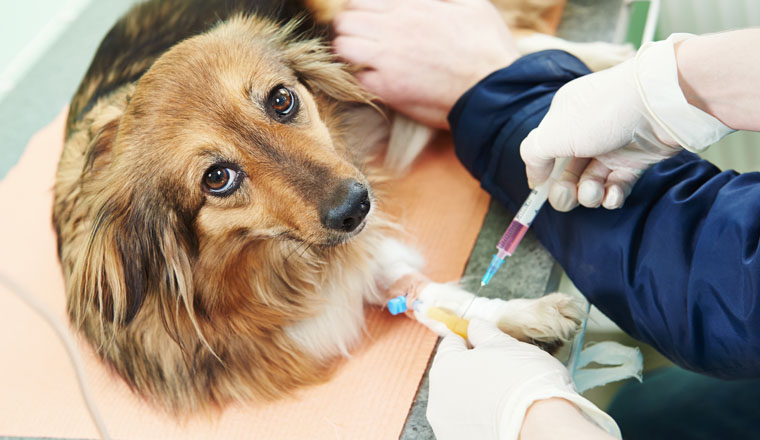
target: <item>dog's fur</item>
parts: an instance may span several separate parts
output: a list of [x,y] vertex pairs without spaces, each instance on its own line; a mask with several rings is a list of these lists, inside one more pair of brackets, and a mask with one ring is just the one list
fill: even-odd
[[[109,365],[141,394],[175,411],[204,409],[236,400],[276,398],[296,388],[327,379],[335,359],[348,352],[361,336],[364,304],[383,304],[385,289],[404,275],[420,270],[423,262],[411,249],[392,238],[395,226],[384,217],[380,189],[384,171],[372,166],[367,152],[383,129],[383,118],[370,106],[370,98],[357,84],[343,64],[336,62],[325,43],[330,28],[314,19],[329,15],[333,3],[309,1],[309,13],[301,1],[251,0],[157,0],[136,6],[107,34],[71,104],[65,144],[56,178],[54,216],[71,320]],[[571,337],[581,315],[566,297],[553,295],[537,301],[498,302],[500,327],[521,339],[553,345]],[[343,194],[342,182],[354,181],[368,188],[372,211],[357,229],[344,233],[325,227],[321,212]],[[202,184],[204,173],[216,163],[239,170],[240,187],[227,197],[214,196]],[[267,100],[271,90],[283,85],[295,91],[301,105],[296,116],[285,123],[273,116]],[[470,301],[472,295],[454,286],[434,284],[425,289],[428,300],[455,308]]]

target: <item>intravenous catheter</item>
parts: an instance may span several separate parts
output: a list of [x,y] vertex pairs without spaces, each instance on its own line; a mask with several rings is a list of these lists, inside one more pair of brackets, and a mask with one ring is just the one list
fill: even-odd
[[546,202],[551,184],[558,180],[569,163],[570,158],[556,158],[554,168],[549,178],[545,182],[533,189],[511,222],[503,235],[497,245],[497,253],[493,255],[492,259],[486,272],[481,281],[481,287],[487,285],[504,262],[506,257],[511,256],[526,233],[540,209]]

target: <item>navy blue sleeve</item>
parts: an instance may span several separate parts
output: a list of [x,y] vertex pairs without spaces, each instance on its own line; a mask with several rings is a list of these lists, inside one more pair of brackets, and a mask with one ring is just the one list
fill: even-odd
[[[752,378],[760,375],[760,173],[720,172],[716,167],[686,151],[649,169],[639,180],[621,210],[577,208],[569,213],[556,212],[547,203],[535,220],[531,229],[587,298],[629,334],[652,345],[671,360],[685,368],[723,378]],[[589,73],[587,68],[573,56],[559,51],[547,51],[523,57],[507,68],[493,73],[462,96],[448,116],[458,157],[491,195],[515,212],[529,193],[519,150],[521,141],[542,120],[557,89],[571,79]]]

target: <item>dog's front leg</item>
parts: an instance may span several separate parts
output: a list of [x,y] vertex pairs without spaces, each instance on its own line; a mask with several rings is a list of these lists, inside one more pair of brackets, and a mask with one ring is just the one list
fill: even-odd
[[[466,303],[475,296],[461,289],[455,291],[448,289],[448,285],[433,282],[421,273],[425,260],[412,248],[395,239],[389,238],[383,240],[376,250],[375,254],[376,272],[375,279],[377,290],[364,299],[369,303],[384,306],[389,300],[398,296],[405,296],[410,307],[424,291],[426,298],[437,300],[426,303],[431,307],[436,306],[450,309],[453,305]],[[428,317],[425,312],[429,307],[425,306],[425,310],[414,312],[408,309],[407,314],[415,318],[436,333],[443,335],[447,333],[445,325]],[[443,305],[444,292],[449,292]]]
[[412,303],[418,299],[417,306],[413,312],[416,319],[438,334],[448,333],[445,326],[427,316],[427,310],[433,307],[444,309],[468,320],[475,318],[485,320],[496,325],[503,331],[520,340],[534,343],[548,349],[553,349],[574,336],[583,315],[582,309],[566,294],[556,293],[536,299],[519,299],[507,300],[478,297],[460,287],[454,283],[438,283],[427,280],[419,273],[423,264],[422,258],[411,248],[394,239],[385,240],[376,255],[378,266],[376,281],[379,293],[386,292],[383,296],[367,299],[372,303],[383,304],[391,297],[401,294],[407,295]]
[[424,265],[424,259],[418,252],[394,238],[385,238],[376,249],[374,254],[375,268],[374,275],[377,291],[370,293],[365,299],[368,303],[378,305],[385,305],[390,297],[391,288],[401,280],[415,276],[422,277],[421,272]]
[[467,320],[474,319],[484,320],[497,326],[503,331],[519,340],[536,344],[551,352],[573,337],[583,317],[583,311],[567,294],[555,293],[534,299],[506,299],[478,297],[453,284],[430,283],[420,292],[418,306],[415,310],[415,317],[436,331],[441,327],[430,323],[426,315],[428,308],[435,307],[444,309]]

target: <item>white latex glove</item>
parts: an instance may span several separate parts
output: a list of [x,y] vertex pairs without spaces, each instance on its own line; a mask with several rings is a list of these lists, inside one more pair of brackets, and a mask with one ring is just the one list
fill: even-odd
[[547,353],[532,345],[520,342],[502,332],[492,325],[480,320],[471,320],[467,334],[474,349],[468,349],[466,343],[461,337],[451,334],[441,341],[430,372],[430,384],[427,417],[438,440],[457,439],[517,439],[527,410],[535,401],[556,397],[565,399],[576,405],[590,420],[610,434],[620,438],[620,432],[613,419],[577,393],[566,368],[556,359]]
[[635,58],[609,69],[591,74],[569,82],[558,91],[545,118],[526,138],[521,145],[521,155],[525,163],[529,184],[532,188],[546,180],[551,173],[555,157],[574,157],[560,181],[553,184],[549,194],[549,201],[556,210],[567,211],[580,204],[589,207],[603,206],[609,209],[619,208],[642,173],[652,165],[676,154],[683,148],[698,153],[732,131],[717,119],[688,103],[680,87],[674,47],[675,43],[691,36],[687,34],[673,34],[668,40],[643,45]]

